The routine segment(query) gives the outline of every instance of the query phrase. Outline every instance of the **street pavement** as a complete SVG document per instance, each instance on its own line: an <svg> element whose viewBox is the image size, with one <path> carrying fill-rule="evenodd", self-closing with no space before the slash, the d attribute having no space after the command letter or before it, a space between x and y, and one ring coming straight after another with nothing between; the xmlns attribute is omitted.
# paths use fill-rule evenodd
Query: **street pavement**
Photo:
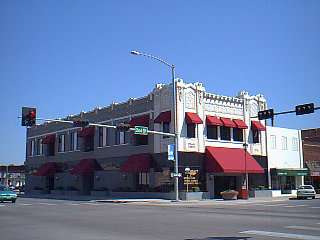
<svg viewBox="0 0 320 240"><path fill-rule="evenodd" d="M87 240L110 240L131 239L135 240L160 239L207 240L222 240L267 239L293 239L320 240L320 199L310 200L269 199L242 201L205 201L183 202L157 201L123 201L113 202L75 201L44 199L19 198L15 204L9 203L0 203L0 240L7 240L68 239Z"/></svg>

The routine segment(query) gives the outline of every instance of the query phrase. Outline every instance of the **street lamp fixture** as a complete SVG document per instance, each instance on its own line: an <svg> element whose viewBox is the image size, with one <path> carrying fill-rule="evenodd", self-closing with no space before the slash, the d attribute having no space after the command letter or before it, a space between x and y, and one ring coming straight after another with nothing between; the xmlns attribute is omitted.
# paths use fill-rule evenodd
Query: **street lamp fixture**
<svg viewBox="0 0 320 240"><path fill-rule="evenodd" d="M178 144L177 117L177 113L176 109L177 109L176 96L176 92L175 71L175 65L169 63L158 57L154 56L150 54L144 53L136 50L132 50L130 53L133 55L138 55L150 58L157 61L162 63L169 67L170 67L171 71L172 78L173 98L173 117L174 115L173 122L173 134L175 135L174 140L175 138L175 172L174 176L175 180L174 182L175 196L175 200L179 202L179 188L178 183L179 185L178 177L179 179L178 158Z"/></svg>

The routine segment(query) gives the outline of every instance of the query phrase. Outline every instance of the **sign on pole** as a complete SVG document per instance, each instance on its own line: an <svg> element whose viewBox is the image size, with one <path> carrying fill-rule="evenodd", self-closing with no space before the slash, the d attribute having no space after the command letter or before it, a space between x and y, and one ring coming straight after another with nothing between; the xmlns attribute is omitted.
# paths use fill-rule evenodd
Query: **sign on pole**
<svg viewBox="0 0 320 240"><path fill-rule="evenodd" d="M140 126L135 126L135 129L134 134L141 135L148 135L148 127Z"/></svg>
<svg viewBox="0 0 320 240"><path fill-rule="evenodd" d="M174 155L174 151L175 145L173 144L169 144L168 147L168 160L173 161L175 159Z"/></svg>

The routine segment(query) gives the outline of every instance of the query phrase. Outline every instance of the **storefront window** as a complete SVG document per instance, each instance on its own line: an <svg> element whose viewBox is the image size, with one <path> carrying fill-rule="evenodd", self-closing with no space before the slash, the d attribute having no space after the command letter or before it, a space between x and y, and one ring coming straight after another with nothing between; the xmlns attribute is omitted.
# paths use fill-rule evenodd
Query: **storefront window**
<svg viewBox="0 0 320 240"><path fill-rule="evenodd" d="M233 140L236 141L243 142L243 129L235 128L233 128Z"/></svg>
<svg viewBox="0 0 320 240"><path fill-rule="evenodd" d="M220 128L221 136L221 140L229 140L230 142L231 138L231 134L230 129L229 127L221 126Z"/></svg>
<svg viewBox="0 0 320 240"><path fill-rule="evenodd" d="M207 129L207 139L218 139L218 127L216 126L209 126L208 124Z"/></svg>

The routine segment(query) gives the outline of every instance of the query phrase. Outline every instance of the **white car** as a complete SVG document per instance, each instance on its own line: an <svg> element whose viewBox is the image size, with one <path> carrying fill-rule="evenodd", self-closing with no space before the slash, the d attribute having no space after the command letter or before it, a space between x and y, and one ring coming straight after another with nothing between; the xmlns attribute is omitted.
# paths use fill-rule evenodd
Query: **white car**
<svg viewBox="0 0 320 240"><path fill-rule="evenodd" d="M316 194L315 190L312 185L301 185L297 190L297 199L310 198L310 197L314 199L315 199Z"/></svg>

